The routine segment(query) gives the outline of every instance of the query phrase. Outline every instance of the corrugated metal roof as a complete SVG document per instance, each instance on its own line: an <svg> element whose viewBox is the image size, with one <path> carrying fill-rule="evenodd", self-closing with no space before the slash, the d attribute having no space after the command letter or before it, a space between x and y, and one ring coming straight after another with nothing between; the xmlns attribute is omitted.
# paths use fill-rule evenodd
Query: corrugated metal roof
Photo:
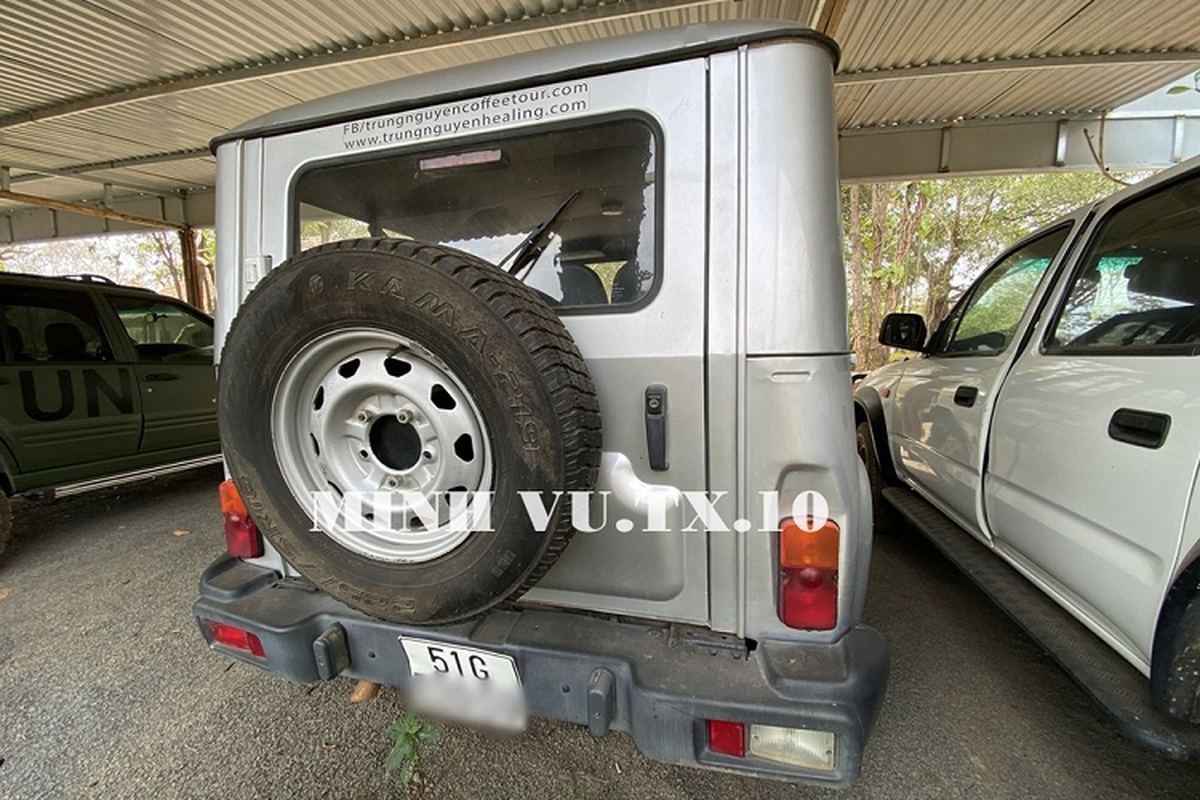
<svg viewBox="0 0 1200 800"><path fill-rule="evenodd" d="M1150 64L1133 64L1120 67L1119 85L1115 86L1112 70L1096 66L986 72L955 76L936 76L917 80L870 84L852 84L838 89L839 124L843 128L850 128L1040 115L1070 115L1107 110L1144 95L1168 82L1179 74L1179 66ZM1069 94L1062 90L1064 83L1071 87ZM848 92L852 85L858 91Z"/></svg>
<svg viewBox="0 0 1200 800"><path fill-rule="evenodd" d="M361 86L467 63L645 30L714 20L756 18L827 28L844 49L836 95L839 125L851 128L1110 109L1194 68L1200 59L1200 19L1189 0L1136 3L1120 0L750 0L363 0L352 3L295 0L8 0L0 6L0 166L10 165L14 190L60 199L97 200L105 180L114 182L114 193L203 191L213 183L213 162L204 150L209 138L268 111ZM0 199L0 214L15 205Z"/></svg>

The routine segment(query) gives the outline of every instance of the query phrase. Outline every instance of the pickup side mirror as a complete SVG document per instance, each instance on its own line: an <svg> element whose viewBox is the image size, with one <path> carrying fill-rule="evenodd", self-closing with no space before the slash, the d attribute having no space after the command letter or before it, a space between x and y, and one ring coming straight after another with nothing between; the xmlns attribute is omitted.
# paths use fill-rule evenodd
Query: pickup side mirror
<svg viewBox="0 0 1200 800"><path fill-rule="evenodd" d="M900 313L893 313L885 316L882 322L879 334L879 342L885 345L898 348L924 352L927 335L927 330L925 322L920 314Z"/></svg>

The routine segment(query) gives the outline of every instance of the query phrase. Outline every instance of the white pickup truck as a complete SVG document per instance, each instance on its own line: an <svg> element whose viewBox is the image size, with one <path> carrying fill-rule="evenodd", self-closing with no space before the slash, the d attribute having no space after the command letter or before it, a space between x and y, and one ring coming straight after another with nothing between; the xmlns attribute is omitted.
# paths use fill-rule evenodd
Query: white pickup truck
<svg viewBox="0 0 1200 800"><path fill-rule="evenodd" d="M882 367L861 380L854 393L859 449L872 480L877 530L893 524L897 511L914 523L1043 645L1113 717L1126 734L1173 757L1195 759L1200 753L1200 550L1197 468L1200 444L1200 160L1193 160L1042 228L996 259L928 338L921 316L895 313L884 319L879 341L920 355Z"/></svg>

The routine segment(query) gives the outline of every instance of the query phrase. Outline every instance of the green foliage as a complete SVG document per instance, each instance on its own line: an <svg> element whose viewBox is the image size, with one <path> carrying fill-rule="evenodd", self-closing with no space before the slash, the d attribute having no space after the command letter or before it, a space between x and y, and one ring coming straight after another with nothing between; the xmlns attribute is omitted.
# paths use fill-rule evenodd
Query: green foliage
<svg viewBox="0 0 1200 800"><path fill-rule="evenodd" d="M1200 69L1192 74L1192 85L1180 84L1174 85L1167 90L1167 95L1176 95L1194 91L1200 93Z"/></svg>
<svg viewBox="0 0 1200 800"><path fill-rule="evenodd" d="M16 244L7 247L0 257L9 271L44 275L63 275L89 273L104 275L117 282L182 296L183 273L179 237L173 232L150 232L146 233L126 233L75 239L65 239Z"/></svg>
<svg viewBox="0 0 1200 800"><path fill-rule="evenodd" d="M385 771L388 775L398 771L401 783L406 785L411 781L418 763L421 745L435 743L440 735L436 729L424 723L411 711L407 711L404 716L392 723L386 731L394 743L385 763Z"/></svg>
<svg viewBox="0 0 1200 800"><path fill-rule="evenodd" d="M200 259L208 265L215 265L216 259L216 244L215 231L212 229L199 229L199 241L197 247L197 252Z"/></svg>
<svg viewBox="0 0 1200 800"><path fill-rule="evenodd" d="M1096 172L1082 173L1058 173L847 186L842 191L852 339L859 369L870 369L885 362L889 354L875 341L879 323L886 312L909 311L924 314L931 328L947 314L953 301L992 260L1027 234L1091 201L1104 197L1118 188L1109 178Z"/></svg>
<svg viewBox="0 0 1200 800"><path fill-rule="evenodd" d="M302 249L307 249L320 244L348 239L362 238L370 236L368 224L354 219L338 217L330 219L304 221L301 226L301 241Z"/></svg>

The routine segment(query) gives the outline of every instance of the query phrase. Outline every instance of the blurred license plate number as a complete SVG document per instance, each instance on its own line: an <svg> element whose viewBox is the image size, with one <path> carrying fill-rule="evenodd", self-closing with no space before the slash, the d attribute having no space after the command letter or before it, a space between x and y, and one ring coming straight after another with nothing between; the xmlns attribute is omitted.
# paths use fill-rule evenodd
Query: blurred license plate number
<svg viewBox="0 0 1200 800"><path fill-rule="evenodd" d="M416 710L468 723L518 730L525 726L524 696L515 662L511 656L441 642L401 637L400 642L407 656L412 677L408 701Z"/></svg>

